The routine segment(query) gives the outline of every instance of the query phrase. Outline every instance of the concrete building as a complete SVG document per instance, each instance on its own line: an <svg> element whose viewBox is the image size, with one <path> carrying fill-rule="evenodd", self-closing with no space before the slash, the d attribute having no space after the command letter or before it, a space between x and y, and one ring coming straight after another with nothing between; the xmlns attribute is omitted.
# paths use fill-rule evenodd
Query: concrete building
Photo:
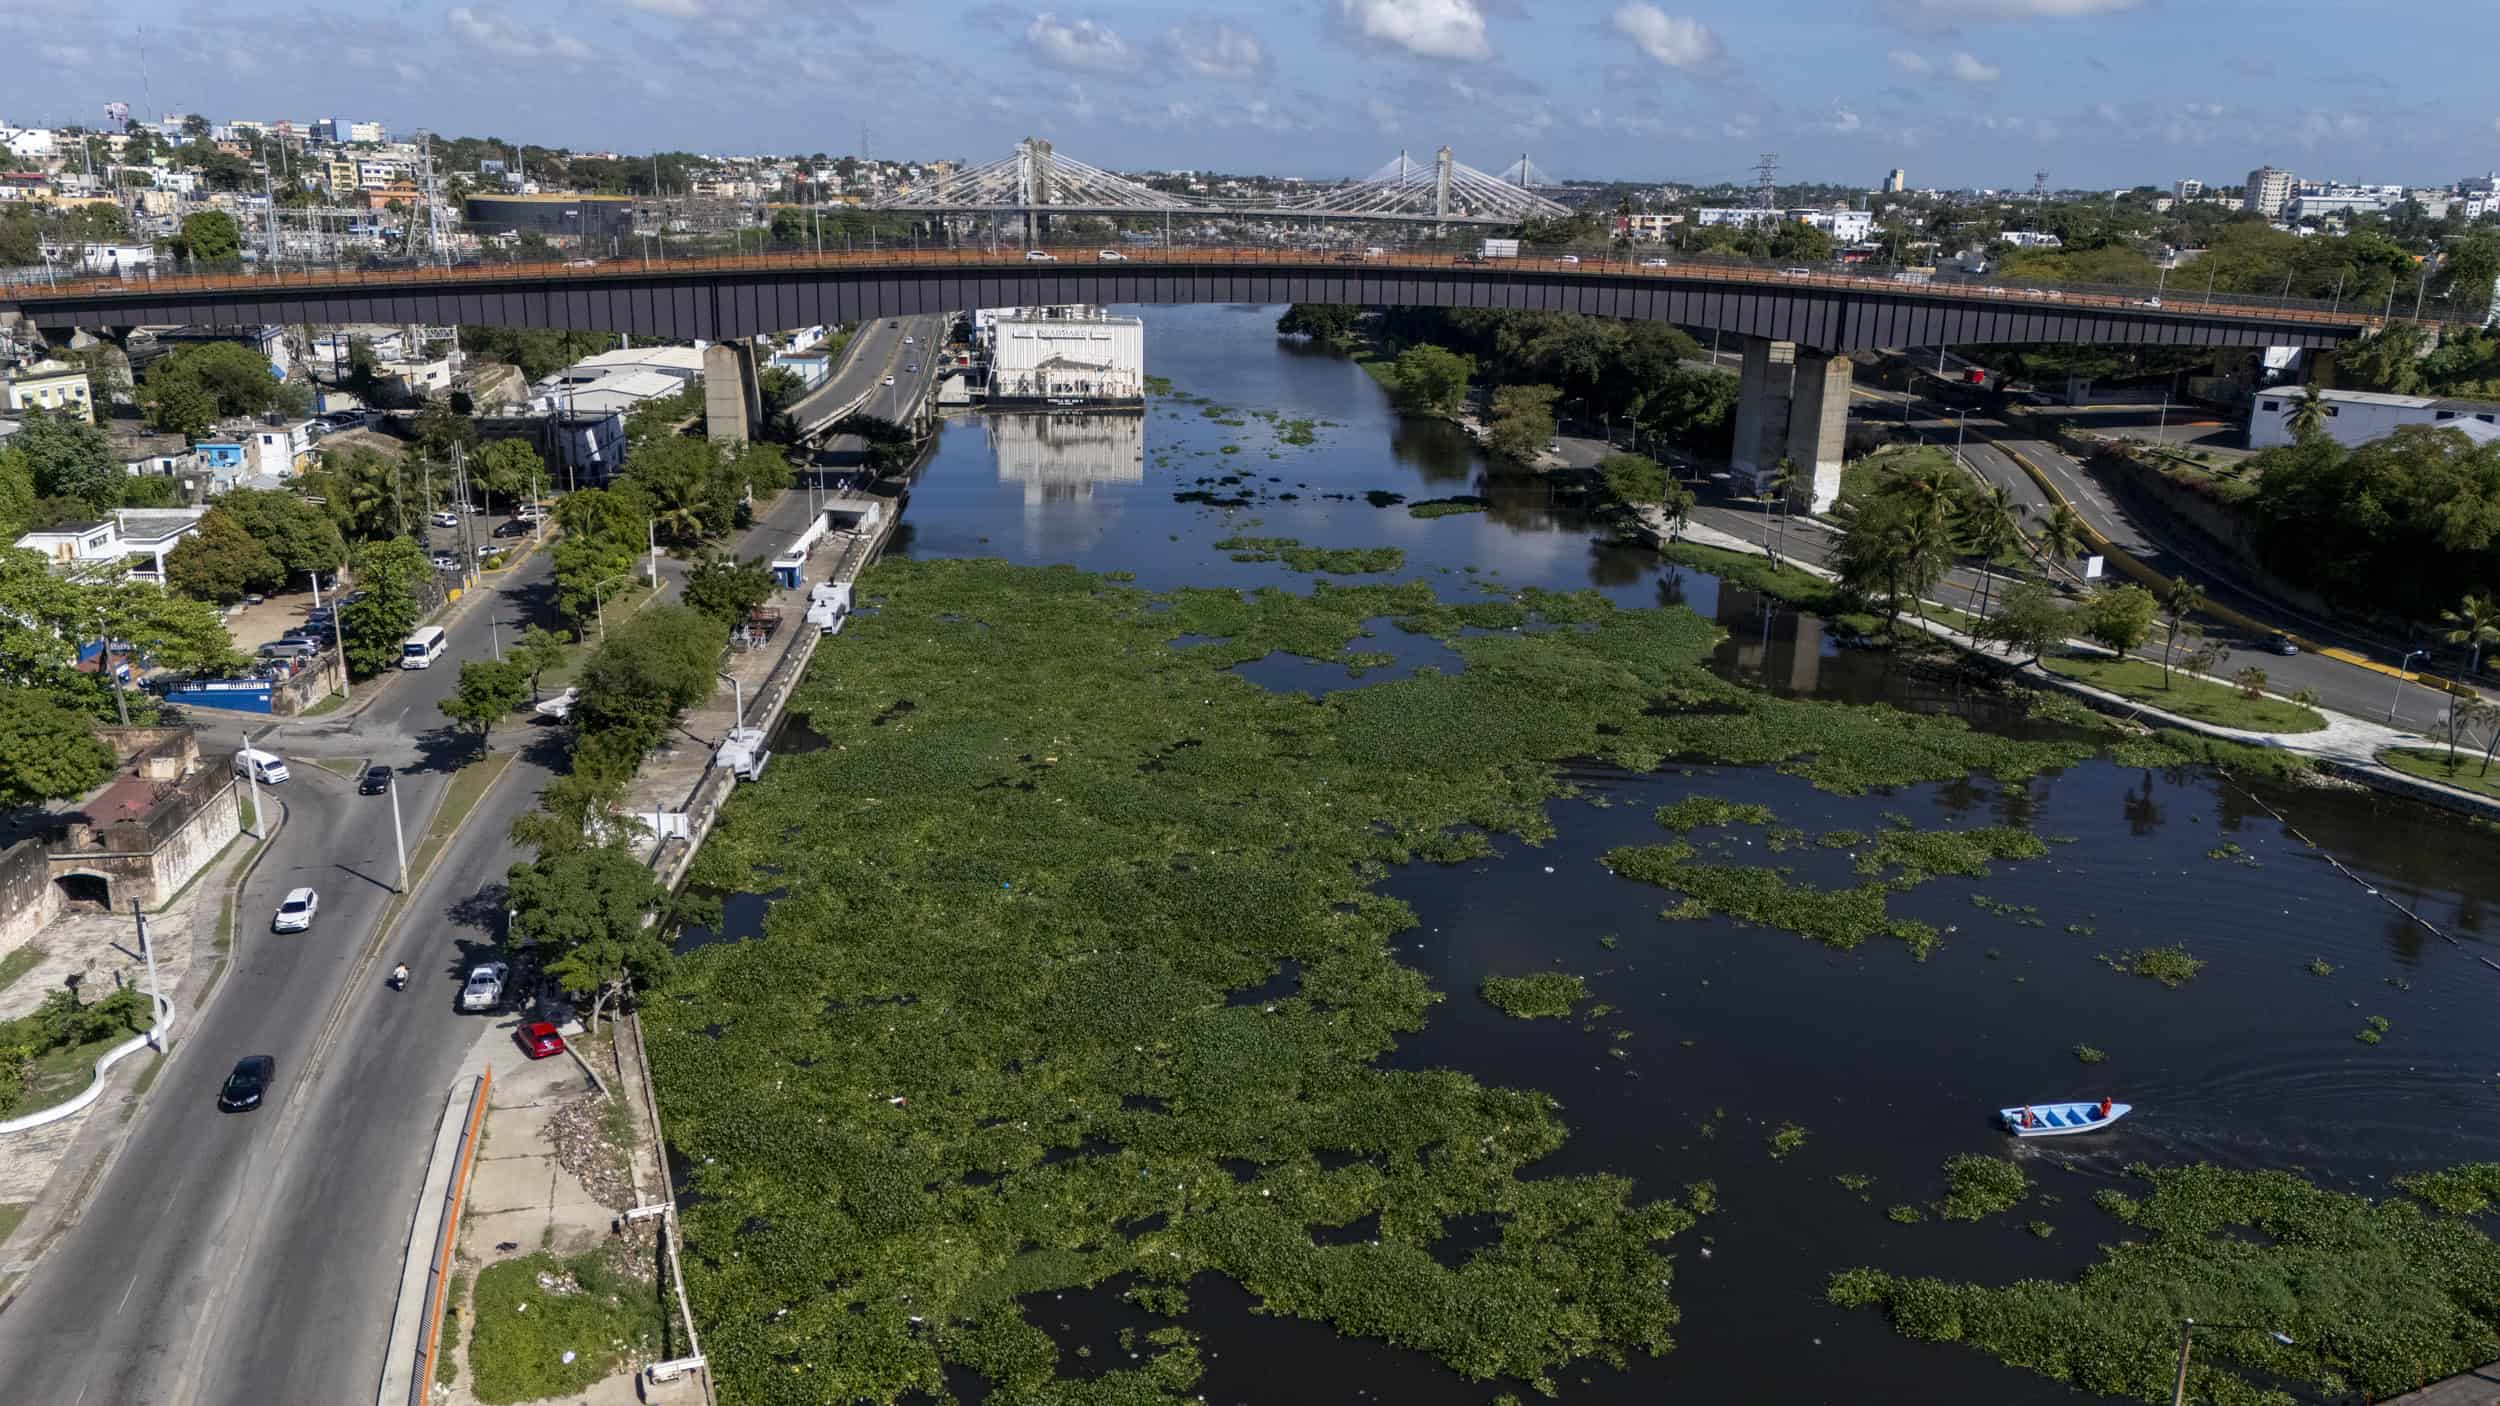
<svg viewBox="0 0 2500 1406"><path fill-rule="evenodd" d="M13 545L43 553L57 569L65 570L144 557L130 566L131 575L162 584L165 556L183 539L195 534L204 508L184 509L116 510L111 519L72 524L22 535Z"/></svg>
<svg viewBox="0 0 2500 1406"><path fill-rule="evenodd" d="M1140 318L1115 316L1096 306L1072 305L983 311L976 315L976 335L984 336L991 356L991 400L1069 403L1142 403L1144 384L1144 327Z"/></svg>
<svg viewBox="0 0 2500 1406"><path fill-rule="evenodd" d="M2349 448L2383 438L2404 426L2478 425L2500 428L2500 403L2331 389L2319 392L2326 409L2325 434ZM2290 387L2274 387L2259 391L2252 400L2248 434L2250 448L2263 449L2294 443L2290 420L2306 396L2302 389Z"/></svg>
<svg viewBox="0 0 2500 1406"><path fill-rule="evenodd" d="M0 384L0 401L12 415L38 409L54 414L69 415L86 422L93 423L89 377L82 367L49 359L19 369Z"/></svg>
<svg viewBox="0 0 2500 1406"><path fill-rule="evenodd" d="M1673 229L1685 222L1681 213L1636 213L1614 217L1615 232L1620 236L1637 241L1653 242L1665 239Z"/></svg>
<svg viewBox="0 0 2500 1406"><path fill-rule="evenodd" d="M613 372L586 383L570 383L546 389L546 393L532 403L534 409L543 405L550 414L558 410L570 415L628 414L646 401L677 396L689 383L663 371L645 369Z"/></svg>
<svg viewBox="0 0 2500 1406"><path fill-rule="evenodd" d="M2251 171L2246 179L2243 196L2244 208L2272 219L2280 219L2298 188L2296 176L2291 171L2275 169L2269 165Z"/></svg>
<svg viewBox="0 0 2500 1406"><path fill-rule="evenodd" d="M300 471L313 446L312 421L305 420L277 426L255 425L243 438L247 463L253 473L274 478L287 478Z"/></svg>
<svg viewBox="0 0 2500 1406"><path fill-rule="evenodd" d="M1906 171L1902 168L1893 168L1888 173L1882 183L1881 192L1885 194L1900 194L1906 192Z"/></svg>
<svg viewBox="0 0 2500 1406"><path fill-rule="evenodd" d="M701 379L704 367L703 351L698 347L654 346L616 349L595 354L558 373L558 380L577 385L596 382L614 374L639 371L653 372L675 378L681 387Z"/></svg>
<svg viewBox="0 0 2500 1406"><path fill-rule="evenodd" d="M1876 227L1872 212L1843 209L1794 208L1782 210L1747 207L1704 207L1694 210L1693 221L1702 226L1725 225L1746 226L1769 225L1788 220L1808 224L1829 235L1839 244L1857 243L1870 237Z"/></svg>
<svg viewBox="0 0 2500 1406"><path fill-rule="evenodd" d="M2204 181L2193 179L2181 179L2174 182L2173 193L2175 200L2182 203L2196 200L2202 196L2206 188Z"/></svg>
<svg viewBox="0 0 2500 1406"><path fill-rule="evenodd" d="M113 243L93 243L73 244L47 243L42 250L44 259L55 269L65 273L71 271L113 276L152 271L156 262L156 248L151 244Z"/></svg>
<svg viewBox="0 0 2500 1406"><path fill-rule="evenodd" d="M2019 248L2032 249L2053 249L2062 247L2062 239L2054 234L2032 231L2003 231L1998 237L2000 241Z"/></svg>

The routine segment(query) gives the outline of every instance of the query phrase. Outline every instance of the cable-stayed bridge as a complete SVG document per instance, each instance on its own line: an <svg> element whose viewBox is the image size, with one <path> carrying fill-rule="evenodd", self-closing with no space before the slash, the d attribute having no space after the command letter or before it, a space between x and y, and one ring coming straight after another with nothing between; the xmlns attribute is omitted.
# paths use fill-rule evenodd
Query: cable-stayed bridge
<svg viewBox="0 0 2500 1406"><path fill-rule="evenodd" d="M1205 196L1160 190L1061 153L1045 140L1028 137L1006 158L941 173L867 204L868 208L905 212L1043 217L1056 214L1116 217L1251 218L1401 222L1456 225L1516 225L1524 220L1568 216L1569 209L1521 181L1540 182L1545 174L1523 157L1499 177L1457 161L1446 146L1425 161L1402 153L1362 179L1328 184L1302 184L1244 197Z"/></svg>

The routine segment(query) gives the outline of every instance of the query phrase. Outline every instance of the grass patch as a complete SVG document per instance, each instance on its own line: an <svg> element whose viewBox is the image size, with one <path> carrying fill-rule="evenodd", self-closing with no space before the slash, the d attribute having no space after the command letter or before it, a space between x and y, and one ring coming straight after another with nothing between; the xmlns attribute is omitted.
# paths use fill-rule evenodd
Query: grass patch
<svg viewBox="0 0 2500 1406"><path fill-rule="evenodd" d="M1535 973L1519 977L1488 976L1481 985L1480 993L1486 1001L1516 1019L1567 1018L1576 1003L1588 995L1582 977L1563 973Z"/></svg>
<svg viewBox="0 0 2500 1406"><path fill-rule="evenodd" d="M0 1243L4 1243L24 1219L31 1207L31 1202L0 1202Z"/></svg>
<svg viewBox="0 0 2500 1406"><path fill-rule="evenodd" d="M2479 755L2460 749L2456 766L2450 766L2445 749L2402 748L2380 751L2377 760L2402 774L2439 783L2489 798L2500 799L2500 773L2483 775Z"/></svg>
<svg viewBox="0 0 2500 1406"><path fill-rule="evenodd" d="M1191 1395L1198 1373L1189 1343L1174 1340L1102 1377L1063 1360L1041 1325L1048 1298L1127 1275L1160 1297L1203 1272L1233 1279L1267 1311L1416 1350L1466 1378L1560 1390L1565 1374L1666 1351L1677 1316L1665 1244L1692 1216L1614 1176L1547 1174L1570 1131L1548 1095L1385 1059L1445 996L1394 947L1415 914L1373 887L1391 865L1509 838L1544 840L1574 757L1650 771L1674 757L1779 767L1838 794L1982 774L2013 781L2082 760L2090 745L1986 736L1951 718L1770 696L1710 673L1718 628L1684 608L1617 609L1596 593L1506 591L1498 599L1443 601L1426 582L1150 592L1070 568L889 557L869 573L837 667L812 668L793 698L828 746L788 757L729 799L689 881L724 893L782 888L767 942L710 945L674 963L642 1014L670 1133L693 1175L687 1265L726 1399L901 1400L955 1368L978 1371L1004 1399L1050 1399L1064 1369L1125 1400ZM1318 696L1261 689L1231 668L1276 652L1338 660L1380 621L1445 641L1464 667ZM1433 1247L1472 1215L1499 1231L1444 1262ZM1378 1228L1352 1244L1324 1232L1370 1218ZM1574 626L1467 634L1475 623Z"/></svg>
<svg viewBox="0 0 2500 1406"><path fill-rule="evenodd" d="M316 718L335 712L346 705L347 699L343 693L333 692L298 713L297 718Z"/></svg>
<svg viewBox="0 0 2500 1406"><path fill-rule="evenodd" d="M2316 711L2302 705L2267 697L2249 699L2238 689L2173 671L2169 687L2163 687L2163 672L2159 663L2131 658L2060 656L2043 659L2043 666L2051 672L2089 684L2133 701L2214 725L2259 732L2300 733L2324 730L2327 720Z"/></svg>
<svg viewBox="0 0 2500 1406"><path fill-rule="evenodd" d="M567 1260L542 1252L488 1266L477 1274L468 1358L471 1388L478 1400L493 1406L578 1393L633 1361L652 1357L666 1330L655 1285L622 1267L620 1253L601 1249ZM557 1288L543 1287L539 1276L548 1275ZM567 1350L575 1354L572 1363L562 1361Z"/></svg>
<svg viewBox="0 0 2500 1406"><path fill-rule="evenodd" d="M1470 496L1457 496L1446 498L1423 500L1407 504L1410 517L1420 519L1433 519L1450 516L1485 512L1490 507L1486 499Z"/></svg>
<svg viewBox="0 0 2500 1406"><path fill-rule="evenodd" d="M0 990L4 990L31 970L44 959L44 949L29 941L0 957Z"/></svg>
<svg viewBox="0 0 2500 1406"><path fill-rule="evenodd" d="M445 1307L438 1331L435 1358L435 1380L439 1385L450 1386L457 1380L459 1373L460 1326L469 1308L465 1295L468 1274L466 1270L455 1270L448 1282L443 1302Z"/></svg>
<svg viewBox="0 0 2500 1406"><path fill-rule="evenodd" d="M1829 617L1846 613L1849 604L1831 581L1785 563L1774 567L1764 556L1679 540L1661 546L1660 555L1668 561L1708 573L1725 584L1766 594L1808 612Z"/></svg>
<svg viewBox="0 0 2500 1406"><path fill-rule="evenodd" d="M1959 1343L2092 1396L2168 1402L2178 1355L2178 1318L2190 1310L2202 1323L2267 1325L2290 1336L2290 1346L2256 1330L2220 1328L2198 1334L2186 1385L2189 1401L2240 1403L2282 1400L2289 1385L2305 1400L2365 1395L2379 1401L2486 1362L2495 1352L2489 1310L2492 1284L2500 1283L2500 1245L2473 1221L2396 1196L2381 1201L2317 1187L2290 1172L2135 1166L2130 1173L2147 1187L2140 1197L2105 1189L2094 1202L2120 1224L2101 1236L2097 1263L2061 1280L2034 1278L1999 1287L1853 1268L1831 1277L1826 1296L1837 1307L1880 1309L1903 1336L1922 1342ZM2492 1187L2491 1178L2467 1167L2438 1194Z"/></svg>
<svg viewBox="0 0 2500 1406"><path fill-rule="evenodd" d="M2114 955L2103 955L2102 960L2114 969L2159 981L2167 987L2176 988L2193 979L2205 964L2203 960L2192 957L2183 946L2175 946L2122 951Z"/></svg>

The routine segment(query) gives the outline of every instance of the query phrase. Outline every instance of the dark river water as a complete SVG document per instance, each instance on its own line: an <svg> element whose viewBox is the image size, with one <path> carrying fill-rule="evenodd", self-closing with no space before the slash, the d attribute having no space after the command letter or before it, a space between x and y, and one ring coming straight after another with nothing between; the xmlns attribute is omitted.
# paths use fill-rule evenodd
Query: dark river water
<svg viewBox="0 0 2500 1406"><path fill-rule="evenodd" d="M2113 1225L2089 1201L2135 1161L2290 1167L2361 1191L2423 1167L2500 1157L2500 1056L2485 909L2500 890L2500 841L2451 817L2354 792L2269 789L2260 794L2382 894L2343 876L2232 783L2203 770L2148 773L2095 762L2015 788L1981 780L1842 799L1763 769L1586 770L1583 797L1555 803L1556 839L1462 867L1410 866L1385 885L1422 917L1398 947L1450 997L1391 1058L1554 1093L1574 1131L1549 1170L1627 1174L1651 1197L1714 1180L1724 1209L1672 1243L1683 1322L1669 1357L1562 1377L1566 1401L2076 1402L2081 1395L1963 1349L1902 1341L1878 1315L1823 1304L1828 1274L1852 1264L1994 1282L2075 1273ZM1492 474L1450 426L1401 421L1358 365L1276 340L1273 308L1148 308L1148 371L1211 403L1157 397L1141 419L970 418L952 423L911 497L900 551L1133 572L1142 587L1308 585L1277 564L1234 563L1214 542L1236 532L1406 551L1403 572L1461 595L1475 575L1554 588L1596 587L1625 606L1683 602L1727 628L1720 668L1782 690L1969 713L1983 726L2004 709L1874 652L1843 648L1820 627L1644 553L1598 542L1584 514L1537 480ZM1663 842L1652 809L1694 791L1771 806L1784 826L1874 831L1890 812L1929 827L1980 817L2058 838L2046 857L1896 895L1892 910L1947 932L1928 962L1883 938L1844 954L1776 929L1657 918L1664 892L1607 875L1596 858L1611 846ZM1484 1402L1499 1387L1463 1382L1421 1355L1339 1337L1322 1324L1255 1315L1237 1287L1201 1280L1187 1322L1206 1335L1208 1402ZM1892 1224L1886 1205L1935 1199L1948 1155L2012 1152L2040 1188L2023 1210L1976 1224ZM2001 1103L2109 1095L2137 1105L2127 1124L2074 1145L2010 1144L1987 1120ZM1613 1011L1595 1023L1510 1020L1473 995L1484 974L1575 971ZM1358 647L1400 653L1401 665L1350 682L1341 667L1274 658L1244 670L1267 687L1321 689L1376 683L1446 650L1389 629ZM1106 1349L1134 1312L1101 1291L1041 1306L1034 1316L1067 1346ZM2177 942L2209 964L2178 990L2111 969L2103 954ZM1420 521L1365 494L1478 496L1490 511ZM1779 857L1821 886L1850 883L1847 856L1811 847ZM1802 1150L1773 1162L1764 1138L1785 1121L1809 1130ZM1700 831L1739 863L1760 830ZM2397 899L2462 942L2456 947L2406 920L2384 900ZM1283 421L1315 420L1308 447L1280 442ZM2382 1044L2354 1038L2373 1014L2391 1022ZM2078 1043L2108 1052L2101 1065L2078 1063ZM1873 1177L1862 1199L1839 1176Z"/></svg>

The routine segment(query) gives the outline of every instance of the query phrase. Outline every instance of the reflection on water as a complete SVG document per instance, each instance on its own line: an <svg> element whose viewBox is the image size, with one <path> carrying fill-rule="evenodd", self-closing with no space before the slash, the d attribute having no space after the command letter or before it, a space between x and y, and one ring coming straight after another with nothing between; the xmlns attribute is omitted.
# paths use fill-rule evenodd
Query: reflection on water
<svg viewBox="0 0 2500 1406"><path fill-rule="evenodd" d="M1026 505L1091 497L1096 483L1142 483L1145 470L1145 418L1137 413L1063 414L1018 412L988 414L984 419L989 450L996 460L999 481L1022 483Z"/></svg>

